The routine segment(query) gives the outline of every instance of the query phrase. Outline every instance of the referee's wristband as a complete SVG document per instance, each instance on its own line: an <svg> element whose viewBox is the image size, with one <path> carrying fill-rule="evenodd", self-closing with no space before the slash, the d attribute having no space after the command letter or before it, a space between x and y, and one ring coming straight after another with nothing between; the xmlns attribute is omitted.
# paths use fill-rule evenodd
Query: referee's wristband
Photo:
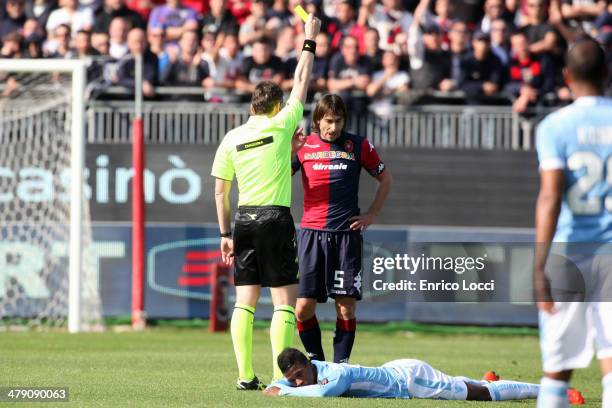
<svg viewBox="0 0 612 408"><path fill-rule="evenodd" d="M231 232L220 233L220 237L223 238L227 238L232 237L232 232L230 231Z"/></svg>
<svg viewBox="0 0 612 408"><path fill-rule="evenodd" d="M314 40L306 39L305 38L303 46L302 51L312 52L314 54L316 50L316 43Z"/></svg>

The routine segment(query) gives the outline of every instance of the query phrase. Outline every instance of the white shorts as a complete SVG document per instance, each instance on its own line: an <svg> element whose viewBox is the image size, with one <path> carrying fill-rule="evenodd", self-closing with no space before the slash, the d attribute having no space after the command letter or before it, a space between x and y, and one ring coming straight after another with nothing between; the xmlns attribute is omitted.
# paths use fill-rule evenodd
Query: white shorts
<svg viewBox="0 0 612 408"><path fill-rule="evenodd" d="M594 354L594 344L597 349L597 359L612 358L612 302L560 302L555 304L556 313L551 314L539 312L540 332L540 344L542 355L544 372L558 372L566 370L584 368L590 364Z"/></svg>
<svg viewBox="0 0 612 408"><path fill-rule="evenodd" d="M422 361L413 359L403 359L389 362L383 366L393 368L399 374L402 381L402 391L407 391L409 398L428 399L455 400L466 400L467 396L467 384L462 380L445 374Z"/></svg>

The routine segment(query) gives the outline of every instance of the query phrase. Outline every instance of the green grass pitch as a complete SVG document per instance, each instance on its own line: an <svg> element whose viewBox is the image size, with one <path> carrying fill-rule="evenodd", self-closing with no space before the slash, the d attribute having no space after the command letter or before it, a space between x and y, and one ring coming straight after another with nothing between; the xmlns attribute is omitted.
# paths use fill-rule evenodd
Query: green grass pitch
<svg viewBox="0 0 612 408"><path fill-rule="evenodd" d="M0 332L0 386L65 386L70 388L70 403L53 403L58 407L70 406L81 407L160 407L183 406L216 407L423 407L534 407L535 401L496 403L482 403L459 401L400 400L330 398L326 399L295 399L266 397L257 392L241 392L234 390L236 368L229 334L209 334L205 329L157 327L141 333L128 332L122 333L109 332L71 335L57 332ZM377 365L396 358L419 358L449 374L480 378L485 371L495 369L503 378L534 382L540 379L540 358L536 336L512 336L363 331L358 333L351 362L366 365ZM579 371L574 378L574 385L584 393L588 407L601 407L601 389L598 365L594 362L588 369ZM264 380L270 380L271 366L269 339L266 329L256 329L254 337L255 372ZM324 341L327 355L331 356L332 331L324 331ZM40 403L33 404L17 403L18 407L32 406L41 407Z"/></svg>

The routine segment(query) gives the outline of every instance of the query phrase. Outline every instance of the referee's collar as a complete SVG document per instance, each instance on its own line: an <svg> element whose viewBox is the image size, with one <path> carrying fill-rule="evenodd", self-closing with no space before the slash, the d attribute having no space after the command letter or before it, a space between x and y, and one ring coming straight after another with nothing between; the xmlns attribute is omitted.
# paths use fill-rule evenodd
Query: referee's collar
<svg viewBox="0 0 612 408"><path fill-rule="evenodd" d="M265 120L270 120L271 118L271 117L264 115L251 115L248 120L247 123L251 123L250 124L262 122Z"/></svg>

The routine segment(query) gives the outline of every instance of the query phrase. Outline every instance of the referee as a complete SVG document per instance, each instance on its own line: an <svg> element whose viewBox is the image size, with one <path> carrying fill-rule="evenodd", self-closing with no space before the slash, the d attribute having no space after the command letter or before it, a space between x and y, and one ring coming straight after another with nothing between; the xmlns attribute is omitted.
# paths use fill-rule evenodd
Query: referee
<svg viewBox="0 0 612 408"><path fill-rule="evenodd" d="M273 380L281 380L283 376L275 361L283 349L292 346L295 327L295 307L297 292L298 268L294 221L290 213L291 195L291 159L293 135L303 114L304 104L310 80L316 45L314 40L320 29L320 21L311 14L305 24L305 39L302 52L296 68L293 88L286 104L281 110L283 95L281 88L272 82L263 82L257 85L251 99L251 115L247 123L230 131L223 139L216 153L211 175L216 178L215 199L220 230L222 259L228 265L235 264L234 281L236 288L236 301L231 321L231 334L239 372L237 390L256 390L266 388L254 374L252 359L252 336L255 307L262 287L270 287L274 310L270 331L272 350ZM235 219L235 230L232 238L229 196L233 177L237 178L239 193L239 206Z"/></svg>

